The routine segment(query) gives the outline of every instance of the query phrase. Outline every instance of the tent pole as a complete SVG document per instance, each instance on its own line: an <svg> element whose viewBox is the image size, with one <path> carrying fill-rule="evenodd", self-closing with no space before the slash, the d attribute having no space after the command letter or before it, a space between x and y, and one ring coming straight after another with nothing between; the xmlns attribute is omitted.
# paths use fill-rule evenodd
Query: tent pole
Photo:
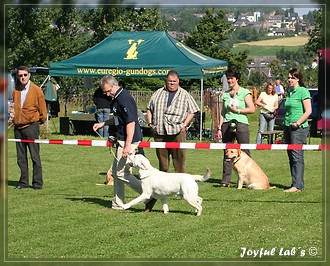
<svg viewBox="0 0 330 266"><path fill-rule="evenodd" d="M44 123L46 127L46 132L48 138L49 126L49 108L47 104L47 114L45 123ZM46 79L43 82L39 87L43 90L43 94L44 93L44 89L42 89L42 88L48 79L50 79L50 75L47 75Z"/></svg>
<svg viewBox="0 0 330 266"><path fill-rule="evenodd" d="M203 120L202 122L203 118L203 110L202 112L203 108L203 79L201 79L201 87L200 94L201 92L200 99L201 99L200 106L200 143L202 140L202 134Z"/></svg>

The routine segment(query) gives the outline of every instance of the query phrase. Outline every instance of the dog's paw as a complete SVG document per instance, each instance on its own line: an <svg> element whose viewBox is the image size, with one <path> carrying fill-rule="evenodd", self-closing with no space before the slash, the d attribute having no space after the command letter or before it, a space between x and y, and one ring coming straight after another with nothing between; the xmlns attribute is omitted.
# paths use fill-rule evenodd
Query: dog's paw
<svg viewBox="0 0 330 266"><path fill-rule="evenodd" d="M130 208L131 207L127 204L125 204L122 206L124 210L126 210Z"/></svg>

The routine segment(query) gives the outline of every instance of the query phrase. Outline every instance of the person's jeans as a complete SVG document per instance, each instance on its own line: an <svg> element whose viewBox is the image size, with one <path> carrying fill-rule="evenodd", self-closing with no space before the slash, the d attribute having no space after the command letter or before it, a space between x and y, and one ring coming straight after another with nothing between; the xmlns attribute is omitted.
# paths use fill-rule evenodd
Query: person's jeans
<svg viewBox="0 0 330 266"><path fill-rule="evenodd" d="M262 113L260 113L259 118L259 129L257 134L256 143L257 144L262 144L262 140L261 133L266 131L266 126L268 127L268 131L273 131L274 129L275 122L275 118L268 121L265 118Z"/></svg>
<svg viewBox="0 0 330 266"><path fill-rule="evenodd" d="M98 123L103 122L109 120L110 113L111 109L109 108L99 108L101 109L97 109L96 115L96 119ZM110 126L106 125L105 126L99 129L98 128L98 132L102 137L106 137L106 139L109 135L109 127Z"/></svg>
<svg viewBox="0 0 330 266"><path fill-rule="evenodd" d="M288 158L289 158L290 170L292 178L292 182L291 186L295 187L301 190L305 189L304 188L304 150L287 150ZM284 126L284 135L285 143L290 144L306 144L306 142L309 130L308 127L304 128L299 127L298 129L293 129L288 126Z"/></svg>

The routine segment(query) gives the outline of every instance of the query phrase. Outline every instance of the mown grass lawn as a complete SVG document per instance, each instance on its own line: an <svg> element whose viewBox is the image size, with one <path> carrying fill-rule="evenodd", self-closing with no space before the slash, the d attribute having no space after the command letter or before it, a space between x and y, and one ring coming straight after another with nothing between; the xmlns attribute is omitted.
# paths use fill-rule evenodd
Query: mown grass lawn
<svg viewBox="0 0 330 266"><path fill-rule="evenodd" d="M231 49L235 53L243 52L241 51L248 50L249 52L249 56L276 56L277 52L283 49L286 51L293 52L297 52L299 49L299 47L283 46L267 46L249 45L241 45L239 46Z"/></svg>
<svg viewBox="0 0 330 266"><path fill-rule="evenodd" d="M283 49L287 51L296 52L308 42L309 36L305 36L287 37L274 37L274 39L256 41L252 42L247 42L235 44L232 50L235 54L245 50L249 50L249 56L275 56L279 51Z"/></svg>
<svg viewBox="0 0 330 266"><path fill-rule="evenodd" d="M112 159L108 148L65 145L53 145L41 144L41 153L44 176L44 188L40 191L14 189L20 176L16 161L15 143L8 142L8 185L6 205L7 217L6 260L11 261L90 261L118 261L123 260L146 261L200 261L217 262L230 260L241 261L322 261L325 255L325 226L323 217L324 191L323 159L321 151L305 151L305 190L301 193L283 193L283 189L290 187L291 181L288 160L286 151L252 151L252 156L268 176L271 184L278 188L265 191L238 190L234 188L221 188L219 184L221 176L223 150L187 150L187 172L203 174L208 166L212 173L210 181L199 184L200 195L203 199L203 215L195 218L193 209L184 201L174 196L169 199L170 214L163 214L160 202L156 203L154 211L147 213L142 212L144 205L140 204L127 211L116 211L109 209L114 189L108 186L97 186L96 183L103 183L106 172ZM144 149L153 166L157 167L158 163L153 149ZM273 255L253 257L253 253L261 250L275 250ZM254 142L257 124L255 120L251 125L251 143ZM130 200L138 195L128 187L125 199ZM53 138L95 138L88 136L71 136L53 135ZM312 144L320 144L320 138L312 138ZM236 184L236 177L233 173L232 186ZM246 247L247 251L242 258L242 252Z"/></svg>

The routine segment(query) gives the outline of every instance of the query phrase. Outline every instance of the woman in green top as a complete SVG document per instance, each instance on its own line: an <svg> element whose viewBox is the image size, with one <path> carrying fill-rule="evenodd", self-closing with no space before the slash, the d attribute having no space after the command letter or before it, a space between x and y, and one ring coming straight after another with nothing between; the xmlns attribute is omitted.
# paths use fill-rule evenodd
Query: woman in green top
<svg viewBox="0 0 330 266"><path fill-rule="evenodd" d="M306 140L309 132L307 120L312 111L311 102L311 97L309 91L304 86L303 76L299 70L295 69L291 69L288 74L289 93L284 104L286 112L284 123L284 138L286 143L291 144L306 144ZM292 183L290 188L283 191L288 192L301 192L304 188L304 150L288 150L287 153L289 158L290 168L292 179Z"/></svg>
<svg viewBox="0 0 330 266"><path fill-rule="evenodd" d="M222 140L225 143L234 143L236 138L238 143L250 143L250 134L247 114L251 114L255 112L255 106L253 102L251 92L247 89L240 87L238 82L240 78L240 72L236 69L231 69L226 72L226 75L230 89L224 92L222 96L221 110L218 133L218 138ZM221 182L221 186L228 187L231 179L232 169L232 164L226 159L224 154L223 167L223 176ZM250 155L249 150L243 150L249 155Z"/></svg>

